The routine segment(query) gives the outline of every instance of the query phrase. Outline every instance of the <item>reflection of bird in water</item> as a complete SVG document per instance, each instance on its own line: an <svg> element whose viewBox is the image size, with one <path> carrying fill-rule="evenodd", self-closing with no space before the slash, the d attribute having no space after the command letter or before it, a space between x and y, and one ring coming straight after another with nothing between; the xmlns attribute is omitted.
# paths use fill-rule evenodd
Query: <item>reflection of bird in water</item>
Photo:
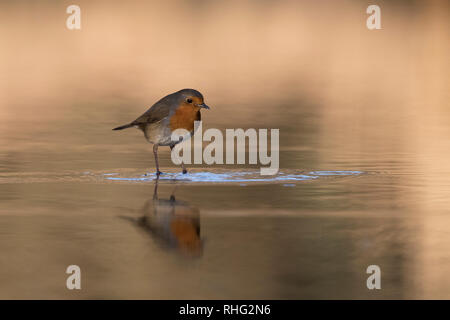
<svg viewBox="0 0 450 320"><path fill-rule="evenodd" d="M143 214L141 218L135 219L127 217L126 220L131 220L141 227L148 231L164 244L176 249L185 254L196 256L202 255L202 241L200 237L200 223L199 210L182 201L177 201L172 193L169 199L159 199L157 194L158 190L158 178L156 180L153 199L149 199L145 204L142 210Z"/></svg>

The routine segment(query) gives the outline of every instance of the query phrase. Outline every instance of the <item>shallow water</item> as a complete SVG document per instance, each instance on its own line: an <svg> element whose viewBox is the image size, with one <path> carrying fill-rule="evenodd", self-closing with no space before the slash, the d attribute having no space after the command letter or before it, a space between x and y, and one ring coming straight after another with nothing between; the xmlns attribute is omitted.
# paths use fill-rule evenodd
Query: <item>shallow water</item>
<svg viewBox="0 0 450 320"><path fill-rule="evenodd" d="M406 162L400 169L394 160L375 167L361 161L347 161L347 165L359 170L348 170L338 163L322 165L334 170L302 170L282 169L278 175L270 178L259 176L257 169L194 168L185 176L176 168L166 167L160 179L156 180L154 172L138 169L114 169L103 171L2 172L0 176L2 201L0 232L2 253L1 294L4 298L297 298L394 298L447 297L447 286L441 277L437 283L432 280L449 267L448 252L450 237L446 230L448 181L440 174L432 183L439 187L425 198L422 194L429 188L424 181L433 175L416 171ZM71 264L79 265L83 273L83 289L77 292L65 290L65 268ZM373 264L380 265L382 272L382 290L375 292L366 289L366 267Z"/></svg>
<svg viewBox="0 0 450 320"><path fill-rule="evenodd" d="M383 4L383 29L371 32L365 26L366 2L308 2L195 2L195 10L185 3L110 2L107 9L100 1L88 1L81 5L88 18L79 33L64 30L64 4L43 3L39 5L1 3L2 39L0 89L0 298L232 299L405 298L450 298L450 111L448 91L448 21L448 2L391 2ZM189 166L185 176L171 163L168 148L161 148L160 161L164 174L156 181L151 147L135 129L117 132L110 129L135 118L161 96L186 86L201 89L211 110L202 114L205 128L280 128L280 172L275 176L260 176L257 165ZM81 267L82 290L66 290L66 267L74 264ZM381 269L381 290L367 290L367 266L378 265ZM202 24L185 25L194 12L202 12ZM193 47L192 36L208 50L180 50Z"/></svg>

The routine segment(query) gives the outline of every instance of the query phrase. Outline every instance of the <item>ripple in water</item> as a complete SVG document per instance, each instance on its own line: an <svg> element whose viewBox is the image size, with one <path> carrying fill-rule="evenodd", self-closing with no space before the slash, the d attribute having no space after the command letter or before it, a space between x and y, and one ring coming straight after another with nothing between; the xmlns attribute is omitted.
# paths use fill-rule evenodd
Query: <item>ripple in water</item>
<svg viewBox="0 0 450 320"><path fill-rule="evenodd" d="M315 171L298 173L281 171L276 175L272 176L265 176L259 175L259 171L242 171L216 172L209 172L203 171L201 172L190 172L187 174L182 174L181 172L173 173L168 172L161 175L159 179L161 181L169 181L219 183L232 182L242 183L245 182L272 182L276 183L283 182L289 182L315 180L323 176L353 176L365 173L361 171ZM130 177L118 176L118 174L104 174L106 180L119 181L139 182L152 181L156 179L154 172L134 177ZM289 187L295 186L295 184L290 183L284 184L284 186Z"/></svg>

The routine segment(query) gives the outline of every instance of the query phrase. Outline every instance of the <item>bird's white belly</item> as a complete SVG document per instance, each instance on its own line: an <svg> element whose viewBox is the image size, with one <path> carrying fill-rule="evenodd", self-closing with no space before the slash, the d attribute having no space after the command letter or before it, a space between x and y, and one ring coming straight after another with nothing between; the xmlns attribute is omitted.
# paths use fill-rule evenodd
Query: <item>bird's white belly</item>
<svg viewBox="0 0 450 320"><path fill-rule="evenodd" d="M182 134L182 140L172 140L172 132L168 126L163 124L161 120L161 122L151 124L147 126L144 133L146 138L150 143L165 146L173 145L178 143L181 141L189 139L193 133ZM180 137L175 137L178 138Z"/></svg>

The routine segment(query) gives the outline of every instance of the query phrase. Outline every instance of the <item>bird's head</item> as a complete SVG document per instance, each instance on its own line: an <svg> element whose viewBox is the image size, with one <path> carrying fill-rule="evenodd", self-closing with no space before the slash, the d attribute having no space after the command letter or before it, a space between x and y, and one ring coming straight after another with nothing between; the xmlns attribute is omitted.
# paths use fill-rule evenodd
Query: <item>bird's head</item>
<svg viewBox="0 0 450 320"><path fill-rule="evenodd" d="M209 106L205 104L203 96L199 91L192 89L183 89L178 92L180 96L181 101L181 105L188 107L192 107L195 109L199 110L203 108L206 109L210 109L210 107Z"/></svg>

